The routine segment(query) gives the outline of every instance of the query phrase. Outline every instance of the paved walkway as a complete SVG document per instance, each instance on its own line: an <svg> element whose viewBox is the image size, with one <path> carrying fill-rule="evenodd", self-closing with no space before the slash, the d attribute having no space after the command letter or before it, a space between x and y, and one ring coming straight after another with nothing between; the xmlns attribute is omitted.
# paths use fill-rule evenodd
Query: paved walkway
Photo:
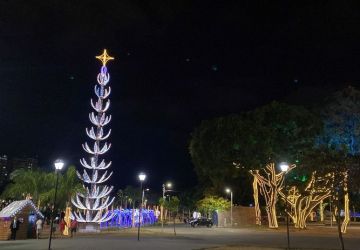
<svg viewBox="0 0 360 250"><path fill-rule="evenodd" d="M166 250L213 249L230 250L241 249L252 250L259 249L266 250L285 249L286 245L286 233L284 228L275 231L266 229L246 228L235 229L225 228L191 228L182 226L177 229L177 237L173 235L172 228L168 227L163 230L159 227L155 227L143 229L141 233L141 240L137 241L137 230L122 230L115 232L103 232L99 234L77 235L77 237L72 239L54 239L52 243L52 250L78 249L83 250L113 249ZM291 243L292 249L328 249L339 249L339 243L336 228L313 227L303 231L299 231L291 230ZM45 250L48 246L48 239L30 240L4 241L0 242L0 250L14 249L25 250ZM345 245L345 249L350 250L356 250L360 249L360 228L350 228L348 234L344 235Z"/></svg>

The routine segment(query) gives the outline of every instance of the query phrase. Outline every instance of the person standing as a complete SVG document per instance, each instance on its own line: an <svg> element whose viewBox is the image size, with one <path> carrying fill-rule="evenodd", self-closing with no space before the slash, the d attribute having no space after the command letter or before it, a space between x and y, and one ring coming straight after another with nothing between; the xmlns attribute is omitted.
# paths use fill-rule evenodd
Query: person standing
<svg viewBox="0 0 360 250"><path fill-rule="evenodd" d="M41 230L42 232L43 223L42 218L41 220L40 216L36 222L36 236L38 240L40 238Z"/></svg>
<svg viewBox="0 0 360 250"><path fill-rule="evenodd" d="M73 237L73 234L76 234L78 223L75 217L74 220L71 221L71 226L70 224L71 232L71 237Z"/></svg>
<svg viewBox="0 0 360 250"><path fill-rule="evenodd" d="M15 216L13 220L10 225L11 233L11 238L12 240L16 240L16 236L17 230L18 230L20 225L20 221L18 220L16 216Z"/></svg>

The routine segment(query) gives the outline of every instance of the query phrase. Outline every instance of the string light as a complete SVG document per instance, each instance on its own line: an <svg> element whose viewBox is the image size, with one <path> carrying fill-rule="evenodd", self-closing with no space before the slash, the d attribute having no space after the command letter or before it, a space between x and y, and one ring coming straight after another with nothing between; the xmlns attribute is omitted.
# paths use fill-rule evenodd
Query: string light
<svg viewBox="0 0 360 250"><path fill-rule="evenodd" d="M251 173L254 178L253 186L255 198L256 194L257 186L261 187L260 188L260 194L264 197L266 204L265 208L267 213L269 228L278 228L278 224L276 210L276 206L279 188L284 185L284 175L291 170L297 166L293 165L289 166L288 171L283 171L279 173L276 173L275 164L271 163L266 165L263 169L263 175L260 174L259 170L250 170L250 175ZM254 182L258 184L254 186ZM258 211L255 213L259 213L259 209ZM256 197L255 200L256 203Z"/></svg>
<svg viewBox="0 0 360 250"><path fill-rule="evenodd" d="M68 236L69 234L69 227L71 224L71 208L67 206L65 212L64 221L65 219L66 225L65 223L65 228L63 232L64 235Z"/></svg>
<svg viewBox="0 0 360 250"><path fill-rule="evenodd" d="M322 200L319 205L320 220L322 223L324 220L324 207L323 200Z"/></svg>
<svg viewBox="0 0 360 250"><path fill-rule="evenodd" d="M329 173L324 176L316 176L316 171L314 171L311 176L310 180L305 189L302 195L296 186L291 187L286 196L280 188L279 192L280 196L288 202L292 208L292 212L288 212L288 214L292 219L296 228L302 229L306 228L306 221L314 209L319 205L321 210L321 208L323 201L331 196L331 192L334 180L334 173Z"/></svg>
<svg viewBox="0 0 360 250"><path fill-rule="evenodd" d="M116 209L114 210L108 211L108 215L111 219L105 222L102 222L100 225L101 228L129 228L133 226L136 226L136 222L137 224L139 220L139 209ZM141 214L140 223L143 225L151 225L157 222L157 219L154 210L143 209L141 210Z"/></svg>
<svg viewBox="0 0 360 250"><path fill-rule="evenodd" d="M114 60L114 57L112 57L107 54L107 51L108 50L104 49L103 54L102 54L98 56L95 57L101 61L103 66L106 66L106 63L110 60Z"/></svg>
<svg viewBox="0 0 360 250"><path fill-rule="evenodd" d="M250 173L253 177L253 193L255 208L256 224L260 225L261 221L261 211L259 207L258 186L260 189L260 193L264 198L266 205L266 210L269 224L269 228L278 228L276 213L276 206L278 194L284 200L286 199L288 203L291 207L291 211L286 211L292 220L296 228L302 229L306 228L306 221L314 209L318 206L322 209L323 201L331 196L332 190L334 190L335 176L335 172L328 173L323 176L317 176L315 171L313 172L309 181L303 193L300 193L298 187L293 186L288 190L286 195L283 191L284 187L284 175L297 166L294 165L290 166L286 172L276 173L275 164L271 163L262 169L262 173L258 170L251 170ZM342 180L339 184L343 186L344 194L344 219L341 226L341 231L345 234L350 218L348 184L348 173L345 172L340 173ZM333 196L333 200L338 200L339 196ZM339 208L336 205L335 210L335 215Z"/></svg>
<svg viewBox="0 0 360 250"><path fill-rule="evenodd" d="M106 64L109 60L113 60L114 58L108 55L106 49L105 49L102 55L96 56L102 63L102 66L97 78L98 85L95 85L94 91L98 99L95 103L92 99L90 103L95 112L89 113L89 120L95 126L88 129L86 127L86 133L90 139L94 140L93 147L89 146L86 141L82 146L84 151L91 155L90 161L85 160L84 158L79 161L84 168L82 174L78 171L77 174L78 178L84 182L85 192L83 193L77 193L75 197L72 197L72 204L82 211L72 213L71 217L76 219L80 222L93 222L98 223L105 222L111 219L114 214L109 214L105 211L113 202L115 198L110 198L109 194L113 191L113 186L100 185L107 181L112 176L113 172L108 172L108 168L111 166L111 162L105 163L103 158L100 162L99 157L108 152L111 147L111 144L103 141L109 138L111 132L111 128L106 134L103 127L107 125L111 120L111 115L105 115L110 106L110 100L106 100L109 96L111 92L111 88L106 86L110 80L110 76L107 71Z"/></svg>
<svg viewBox="0 0 360 250"><path fill-rule="evenodd" d="M343 172L343 182L344 198L344 218L343 222L341 226L341 231L342 233L346 233L348 224L350 220L350 216L349 203L350 203L348 189L348 184L347 186L348 179L348 175L347 171L345 172Z"/></svg>
<svg viewBox="0 0 360 250"><path fill-rule="evenodd" d="M32 210L36 212L36 214L43 218L44 218L44 216L38 209L31 200L22 200L18 201L15 201L11 203L6 207L2 210L0 212L0 217L12 217L14 216L27 206L29 206L33 209Z"/></svg>
<svg viewBox="0 0 360 250"><path fill-rule="evenodd" d="M254 175L253 186L253 193L254 201L255 215L255 219L256 225L261 225L261 210L260 210L258 194L259 193L258 188L258 182L256 177Z"/></svg>

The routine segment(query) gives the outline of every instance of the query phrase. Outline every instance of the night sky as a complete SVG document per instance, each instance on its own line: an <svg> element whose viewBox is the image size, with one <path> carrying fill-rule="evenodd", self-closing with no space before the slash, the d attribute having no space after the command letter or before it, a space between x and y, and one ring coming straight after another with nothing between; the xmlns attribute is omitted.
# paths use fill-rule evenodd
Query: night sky
<svg viewBox="0 0 360 250"><path fill-rule="evenodd" d="M148 186L159 189L165 180L172 179L179 190L193 187L197 182L188 151L191 131L203 120L252 109L275 100L296 104L309 105L339 89L350 84L360 86L360 11L357 4L326 1L301 1L302 5L289 1L277 5L270 1L263 1L259 4L249 6L240 1L135 1L65 1L56 0L48 1L0 1L0 154L6 154L10 157L37 156L42 167L50 169L54 160L60 156L69 164L75 164L80 167L79 158L86 156L80 145L87 140L84 127L91 127L87 116L91 110L89 101L94 95L93 88L101 63L94 56L101 54L104 48L117 59L108 64L112 88L110 112L113 116L111 141L112 149L104 158L112 160L114 174L110 182L118 188L137 183L136 175L141 170L149 174Z"/></svg>

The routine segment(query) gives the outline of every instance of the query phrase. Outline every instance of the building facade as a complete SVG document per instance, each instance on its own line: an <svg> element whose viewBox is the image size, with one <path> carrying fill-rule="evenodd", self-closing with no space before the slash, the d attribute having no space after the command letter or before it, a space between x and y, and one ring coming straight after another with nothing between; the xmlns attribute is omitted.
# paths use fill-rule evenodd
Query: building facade
<svg viewBox="0 0 360 250"><path fill-rule="evenodd" d="M18 169L33 170L38 168L38 159L30 157L24 157L20 158L15 158L11 159L10 166L11 164L11 171L17 170Z"/></svg>
<svg viewBox="0 0 360 250"><path fill-rule="evenodd" d="M0 194L5 186L9 181L11 172L20 169L33 170L38 168L38 159L30 157L26 157L9 159L7 155L0 155Z"/></svg>

